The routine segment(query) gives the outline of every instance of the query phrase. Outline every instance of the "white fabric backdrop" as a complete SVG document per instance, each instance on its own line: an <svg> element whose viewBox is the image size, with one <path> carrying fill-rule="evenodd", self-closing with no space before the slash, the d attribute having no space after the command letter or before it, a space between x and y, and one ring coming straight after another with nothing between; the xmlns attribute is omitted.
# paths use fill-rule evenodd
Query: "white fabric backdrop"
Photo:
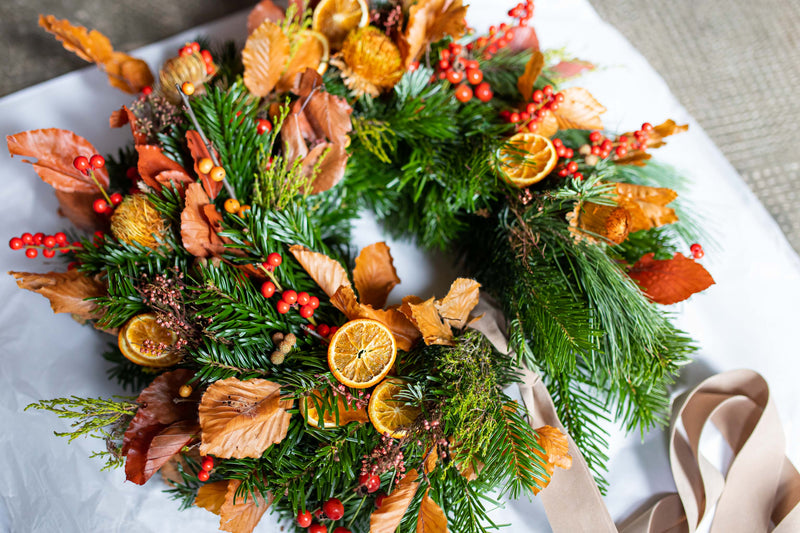
<svg viewBox="0 0 800 533"><path fill-rule="evenodd" d="M766 212L711 141L674 98L663 81L629 43L597 16L585 0L540 0L536 7L535 24L544 48L566 47L570 52L604 67L580 80L609 110L604 121L610 129L631 130L645 121L658 123L667 118L691 124L690 132L670 139L669 146L657 152L658 159L675 164L695 181L689 197L708 220L719 245L716 249L707 245L704 263L718 282L711 289L675 307L677 323L695 338L701 348L696 361L683 372L682 389L717 371L749 366L764 375L772 387L788 438L788 454L795 464L800 464L800 410L795 393L800 360L794 333L798 316L795 307L800 300L800 261ZM126 482L121 471L99 473L101 462L87 457L103 445L100 441L80 439L71 445L51 432L68 428L66 423L45 412L21 412L25 405L41 399L72 395L98 397L121 393L105 376L106 367L100 355L111 338L75 324L68 316L52 314L45 298L17 288L11 276L0 277L0 358L0 529L17 532L90 531L117 532L195 532L217 530L217 517L198 509L182 512L160 491L165 487L155 478L143 488ZM9 134L35 128L58 127L72 130L90 140L104 154L129 141L127 130L108 131L107 115L131 99L108 86L101 72L88 68L0 99L0 133ZM620 520L657 493L673 491L663 431L627 436L611 425L610 490L606 500L614 519ZM53 233L67 224L57 217L55 196L27 164L0 157L0 175L6 189L0 223L5 232L0 242L27 231ZM395 295L443 293L453 276L445 258L420 254L412 244L390 242L402 282ZM218 38L242 38L245 15L240 14L144 48L136 53L155 67L187 41L203 33ZM513 502L493 514L498 522L513 524L507 531L549 531L540 501ZM469 20L479 30L504 19L512 1L474 0ZM0 254L5 270L45 271L64 268L53 260L29 260L1 245ZM381 231L368 216L357 225L356 239L359 247L381 239ZM256 530L263 533L281 530L273 518L267 515ZM727 453L712 436L705 446L722 459Z"/></svg>

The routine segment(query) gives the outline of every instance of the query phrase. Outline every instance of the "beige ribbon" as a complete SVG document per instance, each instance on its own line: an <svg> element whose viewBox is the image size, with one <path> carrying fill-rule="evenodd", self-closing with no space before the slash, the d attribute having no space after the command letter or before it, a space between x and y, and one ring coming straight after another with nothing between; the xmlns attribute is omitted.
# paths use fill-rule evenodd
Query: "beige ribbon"
<svg viewBox="0 0 800 533"><path fill-rule="evenodd" d="M716 505L710 533L767 532L773 524L775 533L800 532L800 474L785 455L785 435L764 378L752 370L734 370L708 378L675 404L670 432L670 463L678 493L666 496L644 512L626 520L618 530L610 516L586 462L570 436L568 449L574 460L570 470L557 469L548 487L540 494L552 529L557 533L595 532L630 533L663 533L694 532L706 514ZM526 369L519 387L533 428L548 425L564 429L557 416L552 399L538 374ZM734 456L726 477L699 452L700 437L708 422L712 423L731 447ZM482 297L478 310L486 315L472 327L484 334L503 353L509 352L502 314ZM682 423L685 433L678 429Z"/></svg>

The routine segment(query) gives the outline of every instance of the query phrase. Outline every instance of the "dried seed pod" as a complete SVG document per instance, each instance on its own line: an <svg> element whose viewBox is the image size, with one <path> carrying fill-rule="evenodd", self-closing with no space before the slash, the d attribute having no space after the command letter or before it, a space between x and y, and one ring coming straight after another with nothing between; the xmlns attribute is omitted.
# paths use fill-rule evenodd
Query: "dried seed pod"
<svg viewBox="0 0 800 533"><path fill-rule="evenodd" d="M272 363L276 365L279 365L283 363L285 359L285 354L280 351L276 351L271 354L270 358Z"/></svg>
<svg viewBox="0 0 800 533"><path fill-rule="evenodd" d="M190 55L173 57L165 62L159 73L159 94L175 105L179 104L181 100L177 87L186 82L192 83L196 90L194 94L201 94L204 90L204 84L210 77L207 72L207 66L199 52L194 52Z"/></svg>
<svg viewBox="0 0 800 533"><path fill-rule="evenodd" d="M274 332L271 338L274 344L276 344L280 342L284 339L284 334L281 332Z"/></svg>
<svg viewBox="0 0 800 533"><path fill-rule="evenodd" d="M284 337L284 341L292 346L293 346L297 343L297 338L293 333L289 333Z"/></svg>
<svg viewBox="0 0 800 533"><path fill-rule="evenodd" d="M281 353L287 354L292 350L293 346L293 344L289 344L284 340L279 344L278 349Z"/></svg>

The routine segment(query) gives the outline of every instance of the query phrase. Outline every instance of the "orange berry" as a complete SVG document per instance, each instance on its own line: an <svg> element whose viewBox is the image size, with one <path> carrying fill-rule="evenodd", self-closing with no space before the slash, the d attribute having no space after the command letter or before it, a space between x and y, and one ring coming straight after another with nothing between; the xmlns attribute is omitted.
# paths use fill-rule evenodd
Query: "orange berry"
<svg viewBox="0 0 800 533"><path fill-rule="evenodd" d="M241 207L239 202L235 199L231 198L225 201L224 206L225 211L232 214L237 213Z"/></svg>
<svg viewBox="0 0 800 533"><path fill-rule="evenodd" d="M226 176L226 172L223 168L219 166L215 166L210 170L209 174L210 178L214 181L219 182L224 180Z"/></svg>
<svg viewBox="0 0 800 533"><path fill-rule="evenodd" d="M213 161L209 158L202 158L198 164L198 168L199 172L203 174L207 174L211 171L214 166Z"/></svg>
<svg viewBox="0 0 800 533"><path fill-rule="evenodd" d="M184 82L181 86L181 90L185 95L190 96L195 93L195 89L194 84L191 84L193 83L186 81L188 82Z"/></svg>

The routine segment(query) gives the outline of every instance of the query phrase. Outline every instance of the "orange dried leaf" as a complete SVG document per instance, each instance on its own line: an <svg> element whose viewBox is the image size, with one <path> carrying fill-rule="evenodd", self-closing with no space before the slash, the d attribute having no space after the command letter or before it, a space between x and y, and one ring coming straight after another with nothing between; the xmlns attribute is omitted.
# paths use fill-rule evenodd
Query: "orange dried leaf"
<svg viewBox="0 0 800 533"><path fill-rule="evenodd" d="M109 119L109 126L112 128L118 128L123 126L129 123L135 144L147 144L147 136L137 130L136 125L136 117L127 106L122 106L122 108L113 112L112 113Z"/></svg>
<svg viewBox="0 0 800 533"><path fill-rule="evenodd" d="M162 184L158 177L159 174L165 171L174 171L182 174L179 180L180 183L190 183L194 181L180 164L171 159L165 155L159 146L155 145L140 144L135 146L139 157L137 167L143 181L149 186L159 192L162 190ZM177 174L169 175L173 181L180 176Z"/></svg>
<svg viewBox="0 0 800 533"><path fill-rule="evenodd" d="M587 238L591 243L599 239L605 239L612 244L620 244L627 238L631 230L632 221L630 212L622 205L618 206L611 206L587 202L577 202L574 211L568 216L572 227L578 229L581 237Z"/></svg>
<svg viewBox="0 0 800 533"><path fill-rule="evenodd" d="M447 294L444 299L436 301L435 306L439 314L446 324L453 328L462 329L466 325L470 313L479 302L479 292L481 285L475 280L464 278L457 278L452 284Z"/></svg>
<svg viewBox="0 0 800 533"><path fill-rule="evenodd" d="M420 333L416 326L401 312L396 309L375 309L369 305L359 304L352 287L348 285L339 288L331 298L331 303L351 320L358 318L369 318L383 323L393 333L399 350L409 351L420 337Z"/></svg>
<svg viewBox="0 0 800 533"><path fill-rule="evenodd" d="M654 253L647 253L629 271L630 277L634 279L648 298L657 303L668 305L682 301L688 298L693 294L704 290L714 284L714 280L704 267L695 261L677 252L671 260L654 260Z"/></svg>
<svg viewBox="0 0 800 533"><path fill-rule="evenodd" d="M114 52L109 60L102 64L101 68L105 71L112 86L130 94L139 94L143 88L154 84L154 77L149 67L145 61L133 57L121 52Z"/></svg>
<svg viewBox="0 0 800 533"><path fill-rule="evenodd" d="M540 51L534 50L529 61L526 65L524 73L518 78L517 85L519 91L525 101L530 101L534 88L534 83L541 73L544 63L544 56Z"/></svg>
<svg viewBox="0 0 800 533"><path fill-rule="evenodd" d="M342 265L336 261L320 253L314 252L300 245L294 245L290 247L290 251L296 259L309 275L320 287L328 297L332 297L341 286L351 286L346 271Z"/></svg>
<svg viewBox="0 0 800 533"><path fill-rule="evenodd" d="M203 142L199 133L194 130L188 130L186 133L187 144L194 162L194 171L201 179L205 191L210 199L214 199L219 193L223 185L221 181L218 182L211 179L209 175L201 172L198 167L200 160L207 158L212 159L211 154L206 146Z"/></svg>
<svg viewBox="0 0 800 533"><path fill-rule="evenodd" d="M219 515L221 509L225 502L228 486L231 480L223 480L201 485L195 498L194 505L205 509L215 514Z"/></svg>
<svg viewBox="0 0 800 533"><path fill-rule="evenodd" d="M290 51L290 45L288 37L284 34L279 26L267 19L249 36L242 52L242 60L244 67L244 84L252 94L258 97L263 97L269 94L276 86L284 70Z"/></svg>
<svg viewBox="0 0 800 533"><path fill-rule="evenodd" d="M569 469L572 464L572 458L569 453L569 444L567 435L557 428L547 425L535 429L537 436L536 441L545 451L547 455L547 461L553 465L565 469Z"/></svg>
<svg viewBox="0 0 800 533"><path fill-rule="evenodd" d="M466 29L466 23L465 19L467 7L463 5L461 0L420 0L409 9L408 21L404 35L401 41L401 50L403 54L404 64L408 66L421 55L427 45L435 42L447 36L457 40L463 35Z"/></svg>
<svg viewBox="0 0 800 533"><path fill-rule="evenodd" d="M224 245L204 213L206 207L211 205L209 199L200 183L192 183L187 187L185 197L185 206L181 214L181 236L183 245L188 252L197 257L208 257L214 255L221 255L225 250Z"/></svg>
<svg viewBox="0 0 800 533"><path fill-rule="evenodd" d="M62 273L52 272L44 274L21 272L9 272L17 281L18 287L41 294L49 300L54 313L69 313L85 320L98 318L102 315L98 311L96 302L87 299L105 296L107 292L105 284L96 279L87 277L76 269Z"/></svg>
<svg viewBox="0 0 800 533"><path fill-rule="evenodd" d="M421 503L416 528L417 533L444 533L448 532L446 515L440 507L434 501L429 495L429 489L427 489Z"/></svg>
<svg viewBox="0 0 800 533"><path fill-rule="evenodd" d="M352 113L352 108L344 98L325 92L321 76L312 69L306 69L301 79L302 86L300 96L309 98L306 104L303 100L306 115L315 137L307 140L314 141L324 138L333 143L347 144L348 140L347 135L352 129L352 125L350 117ZM311 94L312 89L316 90Z"/></svg>
<svg viewBox="0 0 800 533"><path fill-rule="evenodd" d="M616 183L617 200L619 205L628 210L631 216L631 232L649 229L677 222L678 218L674 210L665 206L678 197L676 192L668 188L660 188L622 183Z"/></svg>
<svg viewBox="0 0 800 533"><path fill-rule="evenodd" d="M91 231L108 229L110 220L106 215L99 214L94 211L93 202L98 199L103 197L101 193L71 193L60 191L56 189L54 192L59 204L58 214L68 219L79 229L86 231Z"/></svg>
<svg viewBox="0 0 800 533"><path fill-rule="evenodd" d="M412 469L406 475L397 485L391 494L388 495L383 501L380 508L373 511L370 517L370 533L394 533L399 525L415 494L419 483L417 482L418 474L416 469Z"/></svg>
<svg viewBox="0 0 800 533"><path fill-rule="evenodd" d="M270 0L261 0L251 11L248 16L247 25L247 31L248 35L254 31L265 21L269 21L279 23L285 19L284 10L276 5Z"/></svg>
<svg viewBox="0 0 800 533"><path fill-rule="evenodd" d="M283 440L287 431L291 415L287 410L293 406L293 400L280 400L280 385L261 379L241 381L233 377L213 383L202 396L199 412L202 435L201 454L227 458L259 458L268 447Z"/></svg>
<svg viewBox="0 0 800 533"><path fill-rule="evenodd" d="M602 105L585 89L577 87L573 87L560 91L564 96L564 100L559 106L557 110L553 112L557 120L559 129L585 129L598 130L604 128L600 116L607 109Z"/></svg>
<svg viewBox="0 0 800 533"><path fill-rule="evenodd" d="M344 176L347 161L349 156L344 144L334 144L326 143L322 145L325 148L313 156L311 152L304 160L303 165L305 175L312 179L311 186L311 194L317 194L328 190L338 184Z"/></svg>
<svg viewBox="0 0 800 533"><path fill-rule="evenodd" d="M349 283L346 285L341 285L330 298L331 304L344 314L349 320L360 318L362 312L361 307L351 285Z"/></svg>
<svg viewBox="0 0 800 533"><path fill-rule="evenodd" d="M427 455L424 462L424 471L427 476L435 469L438 459L438 447L434 444L428 451Z"/></svg>
<svg viewBox="0 0 800 533"><path fill-rule="evenodd" d="M385 305L387 297L391 291L400 281L393 263L389 247L383 242L378 242L363 248L356 259L353 271L353 281L358 292L361 304L371 305L376 308L381 308Z"/></svg>
<svg viewBox="0 0 800 533"><path fill-rule="evenodd" d="M289 58L284 71L277 85L277 91L282 92L286 92L294 90L301 82L299 77L308 70L315 72L319 66L325 54L325 50L321 41L310 32L306 31L302 31L294 35L295 41L290 43L290 49L294 49L294 53Z"/></svg>
<svg viewBox="0 0 800 533"><path fill-rule="evenodd" d="M663 139L668 136L686 131L688 130L688 124L678 125L673 119L669 119L659 125L654 127L653 131L651 131L648 137L647 144L648 148L657 148L666 144Z"/></svg>
<svg viewBox="0 0 800 533"><path fill-rule="evenodd" d="M549 110L544 112L542 119L536 132L538 134L549 138L554 136L557 132L559 128L559 123L552 111Z"/></svg>
<svg viewBox="0 0 800 533"><path fill-rule="evenodd" d="M199 426L194 420L179 420L157 434L152 440L148 448L146 459L141 475L142 483L148 480L165 464L184 447L197 437L199 430Z"/></svg>
<svg viewBox="0 0 800 533"><path fill-rule="evenodd" d="M6 137L8 148L12 157L16 155L35 158L36 161L23 159L23 162L32 164L36 172L44 181L60 191L68 193L82 193L95 194L100 192L98 186L88 177L74 167L73 162L77 156L90 157L97 152L96 148L85 139L67 130L50 128L23 132ZM94 175L102 188L108 189L109 179L107 171L105 167L94 170Z"/></svg>
<svg viewBox="0 0 800 533"><path fill-rule="evenodd" d="M428 345L438 344L439 345L453 345L453 334L451 328L447 323L443 322L436 308L433 297L419 304L408 304L411 310L413 323L422 334L424 342Z"/></svg>
<svg viewBox="0 0 800 533"><path fill-rule="evenodd" d="M259 492L254 496L250 493L236 497L236 493L241 484L241 480L229 480L225 500L219 511L220 519L220 530L235 533L251 533L271 504L273 499L271 494L267 493L267 500Z"/></svg>
<svg viewBox="0 0 800 533"><path fill-rule="evenodd" d="M75 26L66 20L59 20L51 15L40 15L38 24L46 31L54 35L62 44L65 49L72 52L85 61L101 64L110 59L113 53L113 48L108 38L96 30L89 31L85 27Z"/></svg>

